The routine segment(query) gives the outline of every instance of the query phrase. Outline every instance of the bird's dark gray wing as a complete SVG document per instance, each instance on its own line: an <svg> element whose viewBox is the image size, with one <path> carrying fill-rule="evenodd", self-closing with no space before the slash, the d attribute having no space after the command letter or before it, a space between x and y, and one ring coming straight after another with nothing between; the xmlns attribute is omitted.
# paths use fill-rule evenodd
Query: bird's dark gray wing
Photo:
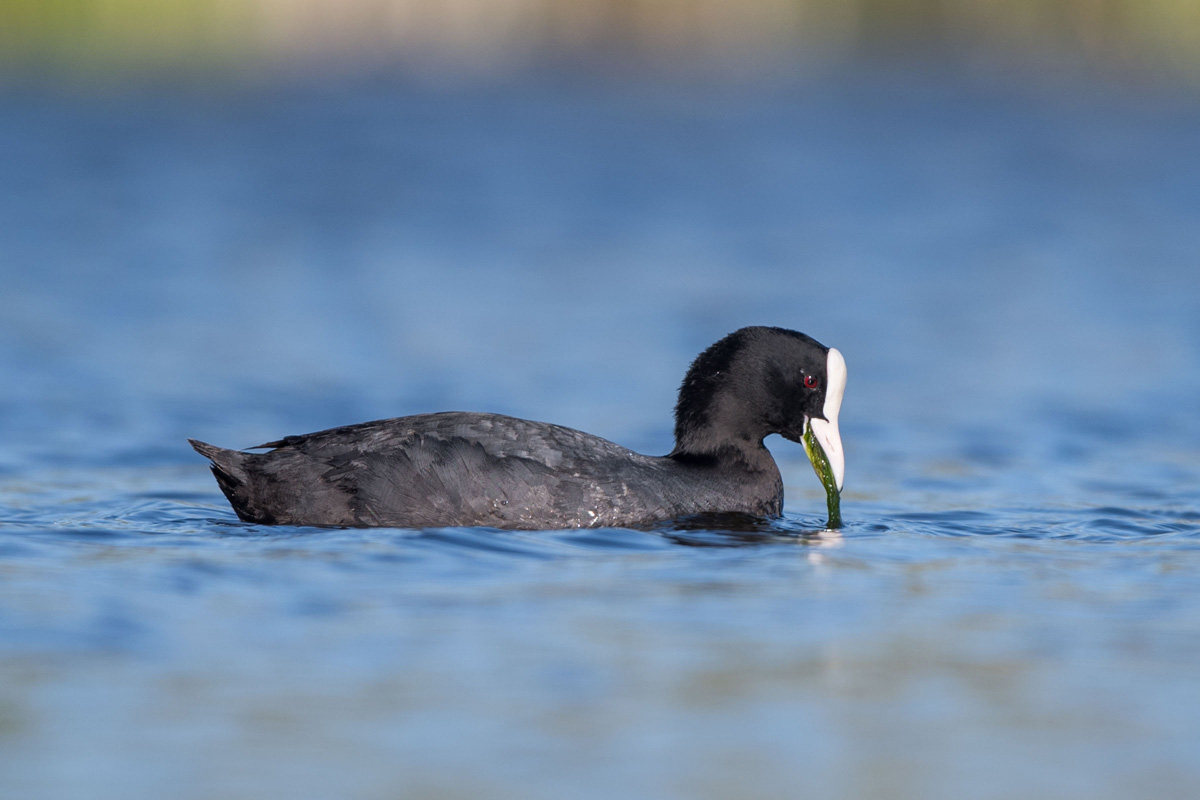
<svg viewBox="0 0 1200 800"><path fill-rule="evenodd" d="M603 439L565 427L497 415L451 412L371 422L282 439L264 446L276 448L253 459L267 496L262 505L278 507L277 519L289 514L295 520L320 520L318 524L385 525L416 527L444 525L483 525L536 528L620 523L600 521L602 517L615 520L621 497L630 495L629 478L630 465L645 464L647 469L656 461ZM295 486L321 486L321 490L304 497L296 497Z"/></svg>

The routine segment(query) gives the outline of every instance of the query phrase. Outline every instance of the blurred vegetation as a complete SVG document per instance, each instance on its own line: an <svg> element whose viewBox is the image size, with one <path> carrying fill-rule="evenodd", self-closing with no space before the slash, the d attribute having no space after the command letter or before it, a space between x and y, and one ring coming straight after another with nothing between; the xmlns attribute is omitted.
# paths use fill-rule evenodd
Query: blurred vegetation
<svg viewBox="0 0 1200 800"><path fill-rule="evenodd" d="M0 67L77 71L137 68L243 68L252 64L314 59L442 65L451 69L492 68L557 55L618 59L633 57L674 61L725 56L752 60L784 56L816 59L901 51L976 58L983 54L1004 57L1078 58L1151 70L1200 74L1200 0L0 0Z"/></svg>

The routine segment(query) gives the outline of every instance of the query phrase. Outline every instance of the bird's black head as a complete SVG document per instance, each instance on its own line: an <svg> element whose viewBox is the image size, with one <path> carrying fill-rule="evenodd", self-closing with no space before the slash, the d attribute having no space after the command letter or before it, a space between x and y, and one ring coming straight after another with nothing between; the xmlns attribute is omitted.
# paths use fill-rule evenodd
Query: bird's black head
<svg viewBox="0 0 1200 800"><path fill-rule="evenodd" d="M838 351L824 346L807 335L790 330L771 327L745 327L725 337L700 354L692 364L680 388L676 409L675 454L708 454L729 446L741 447L759 445L766 436L776 432L799 443L810 420L821 420L823 429L832 428L833 440L825 447L832 462L840 457L840 441L837 437L837 418L845 381L844 361ZM832 446L838 453L828 453Z"/></svg>

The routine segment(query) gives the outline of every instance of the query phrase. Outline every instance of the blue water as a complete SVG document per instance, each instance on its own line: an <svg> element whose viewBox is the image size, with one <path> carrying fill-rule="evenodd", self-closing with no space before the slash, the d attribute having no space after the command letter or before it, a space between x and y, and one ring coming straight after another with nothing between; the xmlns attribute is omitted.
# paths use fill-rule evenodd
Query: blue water
<svg viewBox="0 0 1200 800"><path fill-rule="evenodd" d="M533 78L437 87L399 78L273 81L250 87L61 89L11 84L0 93L0 793L2 798L393 798L826 797L830 798L1193 797L1200 795L1200 378L1200 97L1186 90L854 71L736 83ZM477 530L320 530L239 523L185 436L235 446L367 419L438 410L486 410L569 424L652 454L669 451L673 394L691 357L720 336L746 323L791 326L843 351L851 373L841 421L848 461L841 533L824 531L824 495L799 446L771 439L788 490L785 518L749 531L679 528L518 533Z"/></svg>

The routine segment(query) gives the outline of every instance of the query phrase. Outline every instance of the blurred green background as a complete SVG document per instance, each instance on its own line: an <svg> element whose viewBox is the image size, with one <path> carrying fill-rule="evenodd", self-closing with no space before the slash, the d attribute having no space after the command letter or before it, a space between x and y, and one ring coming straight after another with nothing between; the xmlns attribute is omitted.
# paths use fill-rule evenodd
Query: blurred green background
<svg viewBox="0 0 1200 800"><path fill-rule="evenodd" d="M1144 73L1179 74L1194 79L1200 72L1200 0L439 0L0 0L0 69L46 71L88 76L132 69L248 71L255 67L304 62L433 66L448 72L513 68L548 57L570 57L619 66L631 58L685 66L701 62L760 67L780 58L818 61L900 53L1041 65L1084 64Z"/></svg>

